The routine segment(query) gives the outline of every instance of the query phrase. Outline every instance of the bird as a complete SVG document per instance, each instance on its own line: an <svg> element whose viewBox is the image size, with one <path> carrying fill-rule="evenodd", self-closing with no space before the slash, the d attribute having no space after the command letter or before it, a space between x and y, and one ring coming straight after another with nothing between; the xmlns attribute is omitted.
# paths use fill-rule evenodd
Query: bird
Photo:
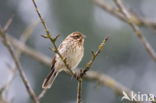
<svg viewBox="0 0 156 103"><path fill-rule="evenodd" d="M84 45L85 35L80 32L73 32L67 36L62 42L59 46L58 48L58 52L60 53L63 58L65 58L67 64L69 68L68 67L67 69L65 64L59 55L56 53L52 60L51 65L51 69L49 73L44 80L42 86L43 89L47 89L51 88L52 85L54 81L58 75L61 71L68 71L68 69L74 70L72 69L74 69L78 66L82 59L84 55Z"/></svg>

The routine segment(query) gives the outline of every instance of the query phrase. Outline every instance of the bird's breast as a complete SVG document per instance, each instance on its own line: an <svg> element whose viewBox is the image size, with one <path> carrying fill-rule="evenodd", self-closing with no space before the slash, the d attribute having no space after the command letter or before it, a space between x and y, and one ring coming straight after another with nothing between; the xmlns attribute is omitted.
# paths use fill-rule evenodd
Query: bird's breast
<svg viewBox="0 0 156 103"><path fill-rule="evenodd" d="M71 69L73 69L77 67L80 62L82 58L84 53L84 49L83 46L78 46L74 47L70 46L70 47L63 48L60 50L60 54L65 58L68 65ZM56 57L56 63L55 68L61 70L63 69L64 71L66 69L66 65L65 67L64 62L63 63L61 59L57 54Z"/></svg>
<svg viewBox="0 0 156 103"><path fill-rule="evenodd" d="M68 60L68 64L70 64L72 69L76 68L80 62L82 58L84 53L84 49L81 47L77 47L77 49L76 47L70 55L69 54Z"/></svg>

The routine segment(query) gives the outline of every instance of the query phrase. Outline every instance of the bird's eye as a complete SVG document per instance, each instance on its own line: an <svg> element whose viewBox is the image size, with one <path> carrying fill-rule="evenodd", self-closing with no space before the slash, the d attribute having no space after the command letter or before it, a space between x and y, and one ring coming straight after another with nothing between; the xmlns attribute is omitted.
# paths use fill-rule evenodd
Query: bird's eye
<svg viewBox="0 0 156 103"><path fill-rule="evenodd" d="M78 34L77 36L73 36L74 40L75 39L81 38L80 37Z"/></svg>

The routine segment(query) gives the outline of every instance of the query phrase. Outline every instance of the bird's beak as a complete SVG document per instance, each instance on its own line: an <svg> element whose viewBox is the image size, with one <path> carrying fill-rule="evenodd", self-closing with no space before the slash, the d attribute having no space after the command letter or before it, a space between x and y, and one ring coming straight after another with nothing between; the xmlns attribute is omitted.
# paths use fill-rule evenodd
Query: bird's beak
<svg viewBox="0 0 156 103"><path fill-rule="evenodd" d="M87 36L83 35L82 34L83 38L87 38L85 37Z"/></svg>

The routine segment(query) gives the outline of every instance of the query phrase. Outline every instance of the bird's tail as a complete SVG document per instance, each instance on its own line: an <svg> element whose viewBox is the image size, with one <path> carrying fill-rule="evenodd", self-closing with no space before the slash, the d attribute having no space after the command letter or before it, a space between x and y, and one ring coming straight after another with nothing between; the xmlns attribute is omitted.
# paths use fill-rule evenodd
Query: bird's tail
<svg viewBox="0 0 156 103"><path fill-rule="evenodd" d="M42 83L42 88L47 89L49 89L52 85L59 72L57 71L53 68L44 80L43 85Z"/></svg>

